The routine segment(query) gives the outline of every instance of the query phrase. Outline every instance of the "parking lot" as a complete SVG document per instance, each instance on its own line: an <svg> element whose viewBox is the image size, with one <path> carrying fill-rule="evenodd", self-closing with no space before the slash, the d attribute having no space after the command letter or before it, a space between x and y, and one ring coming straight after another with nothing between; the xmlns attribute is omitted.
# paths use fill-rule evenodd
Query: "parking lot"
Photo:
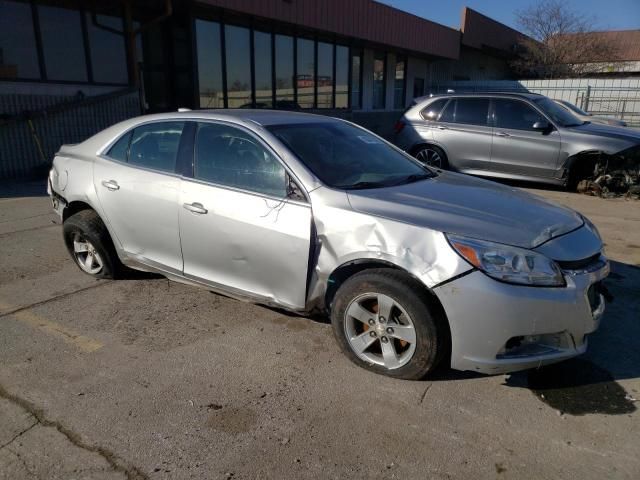
<svg viewBox="0 0 640 480"><path fill-rule="evenodd" d="M81 273L64 250L60 229L41 184L10 186L0 185L0 479L150 478L501 478L640 478L640 314L640 202L621 199L603 199L556 191L534 191L586 214L600 228L613 269L607 285L614 296L599 331L591 337L588 354L544 371L492 376L443 371L437 377L418 382L400 381L372 374L351 364L339 351L327 320L294 316L147 275L120 281L97 281Z"/></svg>

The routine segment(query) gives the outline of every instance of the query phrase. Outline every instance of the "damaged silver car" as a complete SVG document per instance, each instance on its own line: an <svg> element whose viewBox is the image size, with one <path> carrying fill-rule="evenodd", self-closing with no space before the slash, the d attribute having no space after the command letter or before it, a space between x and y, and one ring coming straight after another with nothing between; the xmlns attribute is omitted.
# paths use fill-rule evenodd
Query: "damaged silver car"
<svg viewBox="0 0 640 480"><path fill-rule="evenodd" d="M63 220L63 238L71 256L81 270L97 278L118 278L129 268L159 273L169 278L256 303L276 306L300 313L321 312L329 314L338 343L350 359L368 369L402 379L422 378L444 361L455 369L492 373L508 372L556 362L585 352L589 335L597 329L605 307L602 281L610 271L596 227L579 214L519 190L472 177L430 168L368 131L346 121L302 113L240 110L185 112L138 117L113 126L77 145L64 145L55 157L49 179L49 190L54 208Z"/></svg>
<svg viewBox="0 0 640 480"><path fill-rule="evenodd" d="M418 98L396 124L394 143L427 165L474 175L564 185L574 190L581 180L591 178L598 165L620 161L624 162L640 154L640 132L627 128L596 124L580 119L548 97L531 93L461 93Z"/></svg>

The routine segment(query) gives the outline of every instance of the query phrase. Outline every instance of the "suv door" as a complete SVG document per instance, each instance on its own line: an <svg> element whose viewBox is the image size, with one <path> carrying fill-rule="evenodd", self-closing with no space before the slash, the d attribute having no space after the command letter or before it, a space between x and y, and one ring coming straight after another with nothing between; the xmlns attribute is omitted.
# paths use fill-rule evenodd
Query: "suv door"
<svg viewBox="0 0 640 480"><path fill-rule="evenodd" d="M489 170L491 158L491 146L493 129L489 123L489 99L481 97L460 97L451 99L439 116L433 132L434 139L437 144L441 145L447 155L449 164L456 170Z"/></svg>
<svg viewBox="0 0 640 480"><path fill-rule="evenodd" d="M127 255L139 261L176 273L182 273L182 259L179 236L178 213L179 177L174 173L185 122L172 121L143 124L128 132L117 141L104 156L97 157L94 163L94 186L106 221Z"/></svg>
<svg viewBox="0 0 640 480"><path fill-rule="evenodd" d="M183 178L181 187L180 230L185 277L240 293L273 300L293 308L302 309L305 305L311 230L311 206L305 201L288 198L288 175L283 165L271 150L251 133L239 127L215 122L200 122L197 127L195 142L193 178Z"/></svg>
<svg viewBox="0 0 640 480"><path fill-rule="evenodd" d="M523 100L499 98L494 98L493 103L493 118L495 126L491 158L491 169L498 172L537 177L555 177L560 147L560 135L556 128L546 131L533 129L534 122L543 121L552 124L541 113Z"/></svg>

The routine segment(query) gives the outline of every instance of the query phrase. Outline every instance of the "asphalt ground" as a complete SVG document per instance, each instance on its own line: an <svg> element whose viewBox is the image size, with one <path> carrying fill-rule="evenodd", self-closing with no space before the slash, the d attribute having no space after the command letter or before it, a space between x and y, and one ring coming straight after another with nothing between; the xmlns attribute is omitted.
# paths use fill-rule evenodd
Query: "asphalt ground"
<svg viewBox="0 0 640 480"><path fill-rule="evenodd" d="M400 381L372 374L351 364L339 351L327 321L290 315L151 276L118 281L97 281L81 273L69 258L42 184L1 184L0 189L0 479L134 479L365 478L640 479L640 321L640 202L621 199L601 199L554 191L534 191L585 213L601 230L613 268L607 285L616 299L608 307L600 330L591 337L588 354L543 371L493 376L447 371L421 382Z"/></svg>

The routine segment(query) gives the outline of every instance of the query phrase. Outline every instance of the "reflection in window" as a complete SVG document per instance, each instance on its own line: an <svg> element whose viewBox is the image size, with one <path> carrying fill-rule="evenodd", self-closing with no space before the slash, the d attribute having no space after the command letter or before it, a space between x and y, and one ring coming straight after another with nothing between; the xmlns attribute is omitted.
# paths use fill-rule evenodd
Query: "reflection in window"
<svg viewBox="0 0 640 480"><path fill-rule="evenodd" d="M373 67L373 96L372 107L375 109L385 109L385 73L386 55L383 53L375 53Z"/></svg>
<svg viewBox="0 0 640 480"><path fill-rule="evenodd" d="M317 108L333 108L333 45L328 43L318 42L317 47Z"/></svg>
<svg viewBox="0 0 640 480"><path fill-rule="evenodd" d="M195 178L222 185L235 187L282 198L286 196L285 170L278 160L253 138L248 134L236 128L224 125L205 123L199 123L195 148Z"/></svg>
<svg viewBox="0 0 640 480"><path fill-rule="evenodd" d="M281 35L275 35L275 47L276 93L276 108L283 104L292 104L294 101L293 78L294 74L293 63L293 37Z"/></svg>
<svg viewBox="0 0 640 480"><path fill-rule="evenodd" d="M235 108L250 105L252 100L251 97L250 40L249 36L250 32L248 29L229 25L225 25L226 70L227 74L227 86L228 108Z"/></svg>
<svg viewBox="0 0 640 480"><path fill-rule="evenodd" d="M31 4L0 0L0 78L17 79L38 79L40 75L36 45L31 12Z"/></svg>
<svg viewBox="0 0 640 480"><path fill-rule="evenodd" d="M201 20L196 20L196 42L200 105L201 108L223 108L224 104L222 82L220 36L220 24Z"/></svg>
<svg viewBox="0 0 640 480"><path fill-rule="evenodd" d="M84 44L81 24L82 16L78 10L71 10L63 8L39 5L38 9L46 71L48 80L73 81L80 81L84 82L88 81L85 59Z"/></svg>
<svg viewBox="0 0 640 480"><path fill-rule="evenodd" d="M406 65L406 58L402 56L397 56L396 59L395 69L394 92L394 109L403 109L405 105L405 85Z"/></svg>
<svg viewBox="0 0 640 480"><path fill-rule="evenodd" d="M254 36L255 77L255 91L256 108L272 108L272 76L271 53L271 34L255 31Z"/></svg>
<svg viewBox="0 0 640 480"><path fill-rule="evenodd" d="M523 102L515 100L501 99L494 99L494 106L496 127L500 128L536 131L533 127L534 123L545 119L535 110Z"/></svg>
<svg viewBox="0 0 640 480"><path fill-rule="evenodd" d="M182 131L184 126L184 122L162 122L143 125L134 129L129 149L129 163L135 165L156 170L171 172L175 172L177 153Z"/></svg>
<svg viewBox="0 0 640 480"><path fill-rule="evenodd" d="M348 108L348 86L349 64L349 49L346 47L337 45L336 48L336 77L335 82L336 86L335 91L335 108Z"/></svg>
<svg viewBox="0 0 640 480"><path fill-rule="evenodd" d="M361 88L362 82L361 75L362 55L361 51L352 52L351 63L351 97L350 104L352 109L357 109L361 108Z"/></svg>
<svg viewBox="0 0 640 480"><path fill-rule="evenodd" d="M311 40L297 38L297 85L298 105L302 108L314 108L314 83L315 85L314 68L315 59L314 52L314 42Z"/></svg>
<svg viewBox="0 0 640 480"><path fill-rule="evenodd" d="M92 15L87 13L86 18L88 30L93 78L94 82L126 84L128 80L124 36L98 27L103 26L122 32L123 30L123 22L122 18L103 15L96 15L96 25L93 21Z"/></svg>

